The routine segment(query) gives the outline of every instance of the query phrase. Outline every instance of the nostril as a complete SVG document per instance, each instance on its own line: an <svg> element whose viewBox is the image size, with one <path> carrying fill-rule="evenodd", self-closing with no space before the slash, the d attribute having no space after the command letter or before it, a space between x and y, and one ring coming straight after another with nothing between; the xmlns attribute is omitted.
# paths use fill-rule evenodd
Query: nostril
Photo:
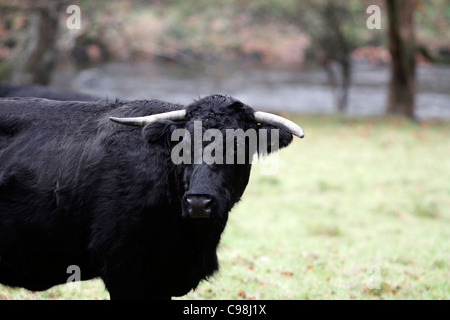
<svg viewBox="0 0 450 320"><path fill-rule="evenodd" d="M189 215L192 217L209 217L211 210L212 198L208 196L203 196L194 195L190 196L187 196L185 199L187 203L187 207Z"/></svg>
<svg viewBox="0 0 450 320"><path fill-rule="evenodd" d="M193 207L202 208L206 208L210 206L212 199L204 197L193 196L191 197L187 197L186 200L188 204L191 208Z"/></svg>

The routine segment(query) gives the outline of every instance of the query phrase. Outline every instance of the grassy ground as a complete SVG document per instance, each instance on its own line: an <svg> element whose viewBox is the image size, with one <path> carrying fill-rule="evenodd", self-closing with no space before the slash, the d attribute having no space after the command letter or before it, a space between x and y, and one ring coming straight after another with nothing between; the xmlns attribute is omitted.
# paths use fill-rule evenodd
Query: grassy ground
<svg viewBox="0 0 450 320"><path fill-rule="evenodd" d="M232 212L219 251L221 271L208 282L202 283L197 290L184 297L190 299L450 299L450 124L428 123L417 124L400 118L353 119L324 116L302 116L294 119L305 128L306 136L304 140L295 139L292 145L279 153L279 167L276 175L262 175L261 165L254 166L250 183L242 200ZM25 290L13 290L0 286L0 299L99 299L110 298L100 280L83 282L79 287L58 286L44 293L31 293Z"/></svg>

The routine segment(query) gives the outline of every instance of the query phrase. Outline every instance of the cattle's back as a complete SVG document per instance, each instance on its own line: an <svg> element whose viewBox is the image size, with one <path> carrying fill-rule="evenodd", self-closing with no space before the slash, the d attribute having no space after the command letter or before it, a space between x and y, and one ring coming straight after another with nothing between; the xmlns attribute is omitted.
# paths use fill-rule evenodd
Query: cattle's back
<svg viewBox="0 0 450 320"><path fill-rule="evenodd" d="M104 119L109 111L114 109L111 105L85 102L61 102L44 99L24 98L0 99L0 172L13 172L16 166L27 166L33 171L44 171L51 166L56 167L79 157L84 148L90 144L102 127L100 123L104 123L103 127L107 130L107 123Z"/></svg>
<svg viewBox="0 0 450 320"><path fill-rule="evenodd" d="M150 101L145 100L139 101L105 101L91 102L69 101L64 102L37 98L2 98L0 102L0 152L4 151L8 141L17 143L14 147L16 152L20 149L41 150L49 151L45 144L56 140L86 145L87 142L97 139L99 135L114 137L124 132L128 133L120 137L125 149L127 144L126 138L134 139L141 134L138 128L118 126L110 121L109 117L114 116L118 117L125 116L141 116L181 109L182 105L176 105L156 100Z"/></svg>

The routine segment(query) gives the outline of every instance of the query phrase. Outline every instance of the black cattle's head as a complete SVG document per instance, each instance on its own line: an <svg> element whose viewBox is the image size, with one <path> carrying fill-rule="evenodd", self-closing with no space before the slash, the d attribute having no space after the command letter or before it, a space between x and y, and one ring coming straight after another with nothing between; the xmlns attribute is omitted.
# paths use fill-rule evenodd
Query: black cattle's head
<svg viewBox="0 0 450 320"><path fill-rule="evenodd" d="M184 110L172 111L167 113L135 118L110 118L116 122L129 125L144 126L143 133L146 140L150 143L171 147L171 160L177 167L177 171L182 177L182 183L180 187L182 195L182 217L189 219L208 219L212 221L217 221L224 226L228 217L228 213L242 195L248 182L251 166L251 162L255 153L262 154L268 154L291 143L293 134L303 138L303 130L295 124L288 120L268 113L256 112L250 107L237 100L230 97L219 95L212 95L194 102Z"/></svg>

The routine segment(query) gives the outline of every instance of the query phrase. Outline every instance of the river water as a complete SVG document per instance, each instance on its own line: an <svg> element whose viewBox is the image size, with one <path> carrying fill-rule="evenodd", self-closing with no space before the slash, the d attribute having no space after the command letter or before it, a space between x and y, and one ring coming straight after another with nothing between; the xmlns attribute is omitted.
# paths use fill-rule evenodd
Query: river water
<svg viewBox="0 0 450 320"><path fill-rule="evenodd" d="M259 68L248 68L226 67L222 65L193 67L185 66L174 63L143 63L122 62L120 63L105 63L95 67L81 70L61 70L56 73L52 85L56 87L75 90L111 99L119 98L128 99L159 99L177 103L188 104L200 97L215 93L230 95L251 106L256 110L299 113L319 113L330 114L336 112L334 93L323 70L270 70ZM349 93L348 114L360 116L381 115L385 113L390 72L387 66L375 66L359 62L353 66L353 84ZM418 90L416 96L416 118L421 119L433 119L450 120L450 66L425 64L418 66L417 72Z"/></svg>

